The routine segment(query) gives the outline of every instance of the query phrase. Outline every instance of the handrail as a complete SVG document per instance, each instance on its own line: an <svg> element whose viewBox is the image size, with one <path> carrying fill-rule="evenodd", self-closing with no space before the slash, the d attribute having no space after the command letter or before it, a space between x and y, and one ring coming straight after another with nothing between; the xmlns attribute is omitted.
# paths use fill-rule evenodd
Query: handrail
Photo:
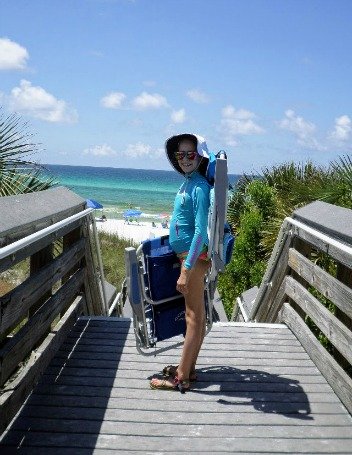
<svg viewBox="0 0 352 455"><path fill-rule="evenodd" d="M54 232L80 219L85 217L93 212L95 208L88 208L84 210L49 226L38 231L14 242L4 247L0 248L0 260L14 254L21 249L28 246ZM106 293L104 275L97 231L94 218L92 218L93 226L93 231L96 243L97 243L98 257L98 264L101 280L103 299L105 313L109 314L108 302Z"/></svg>
<svg viewBox="0 0 352 455"><path fill-rule="evenodd" d="M39 240L61 228L68 225L73 222L90 214L94 209L92 208L88 208L83 211L62 220L52 225L42 229L36 232L14 242L4 247L0 248L0 260L10 255L15 253L22 248L26 247Z"/></svg>
<svg viewBox="0 0 352 455"><path fill-rule="evenodd" d="M296 227L312 235L318 239L335 248L346 253L352 257L352 247L349 246L305 224L290 217L286 217L282 224L273 250L264 276L249 317L249 321L253 321L258 310L264 294L267 288L271 283L271 276L275 270L277 258L281 251L289 234L291 236L295 234L291 227Z"/></svg>
<svg viewBox="0 0 352 455"><path fill-rule="evenodd" d="M285 218L288 220L291 225L294 225L300 228L313 235L319 239L323 241L352 256L352 247L348 246L348 245L333 238L315 229L310 227L303 223L289 217Z"/></svg>

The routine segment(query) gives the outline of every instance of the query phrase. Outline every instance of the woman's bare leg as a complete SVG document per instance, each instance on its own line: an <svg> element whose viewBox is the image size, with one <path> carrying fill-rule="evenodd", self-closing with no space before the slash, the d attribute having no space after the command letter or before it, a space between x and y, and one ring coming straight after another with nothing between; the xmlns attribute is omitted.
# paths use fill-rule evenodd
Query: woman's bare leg
<svg viewBox="0 0 352 455"><path fill-rule="evenodd" d="M190 373L194 371L199 352L205 335L205 317L204 294L204 277L209 265L206 261L198 259L191 272L188 284L188 292L185 296L186 314L186 321L187 329L182 352L180 363L178 367L178 376L180 380L187 379L190 377Z"/></svg>
<svg viewBox="0 0 352 455"><path fill-rule="evenodd" d="M204 281L205 275L209 266L208 262L198 259L190 274L187 287L188 291L185 295L186 317L186 322L187 328L180 362L177 368L177 376L180 381L189 380L190 374L194 372L199 352L202 345L205 333L205 317L204 294ZM167 383L173 386L173 380L161 380L157 378L153 378L150 383L157 387L163 383Z"/></svg>

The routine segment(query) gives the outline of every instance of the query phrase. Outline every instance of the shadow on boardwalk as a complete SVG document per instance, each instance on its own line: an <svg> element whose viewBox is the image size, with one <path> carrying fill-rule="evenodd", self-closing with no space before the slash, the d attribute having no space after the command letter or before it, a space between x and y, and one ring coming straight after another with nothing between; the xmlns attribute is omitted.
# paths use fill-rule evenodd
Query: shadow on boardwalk
<svg viewBox="0 0 352 455"><path fill-rule="evenodd" d="M199 370L203 382L219 384L220 388L215 394L230 396L229 399L219 399L218 402L227 405L244 405L243 401L235 401L237 384L239 396L250 399L246 404L261 412L268 413L282 414L288 417L294 418L307 419L312 420L309 402L307 396L297 380L266 372L254 369L239 370L233 367L225 366L217 366ZM202 381L193 392L208 393L214 395L214 392L208 392L201 389ZM243 383L247 391L241 392Z"/></svg>
<svg viewBox="0 0 352 455"><path fill-rule="evenodd" d="M0 455L14 453L21 448L30 454L53 453L92 454L99 437L118 370L120 366L123 350L130 329L131 321L117 321L112 319L108 322L91 320L79 320L44 373L38 384L0 442ZM109 369L98 369L96 357L92 354L103 355L107 348L105 344L110 338L116 348L113 353L109 354ZM70 437L75 433L74 442L74 448L69 449L65 446L71 443ZM86 438L91 448L84 448ZM43 450L40 446L46 446Z"/></svg>
<svg viewBox="0 0 352 455"><path fill-rule="evenodd" d="M227 406L246 405L251 406L256 410L264 413L279 414L295 419L312 420L310 405L306 394L297 380L266 372L255 369L239 369L229 366L216 366L212 367L197 368L198 378L197 382L193 384L190 393L195 394L206 394L212 397L221 396L216 402ZM229 397L224 400L224 396Z"/></svg>

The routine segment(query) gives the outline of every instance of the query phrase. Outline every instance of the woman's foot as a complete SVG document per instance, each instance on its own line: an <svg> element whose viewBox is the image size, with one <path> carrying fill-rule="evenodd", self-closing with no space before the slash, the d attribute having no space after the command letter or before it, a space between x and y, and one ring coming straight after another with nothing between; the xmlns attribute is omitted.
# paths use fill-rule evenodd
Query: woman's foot
<svg viewBox="0 0 352 455"><path fill-rule="evenodd" d="M169 377L174 378L177 376L177 372L178 366L170 365L163 367L162 373L165 377ZM197 375L195 370L191 371L189 379L190 382L194 382L197 381Z"/></svg>
<svg viewBox="0 0 352 455"><path fill-rule="evenodd" d="M150 382L150 386L152 389L161 390L178 390L182 393L184 393L188 390L190 389L190 381L188 380L181 380L177 378L177 376L172 379L165 379L153 378Z"/></svg>

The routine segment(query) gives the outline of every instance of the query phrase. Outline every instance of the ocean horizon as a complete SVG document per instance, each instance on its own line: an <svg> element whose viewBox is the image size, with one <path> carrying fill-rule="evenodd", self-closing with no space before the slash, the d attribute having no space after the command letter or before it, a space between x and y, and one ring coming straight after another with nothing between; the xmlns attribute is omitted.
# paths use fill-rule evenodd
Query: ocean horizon
<svg viewBox="0 0 352 455"><path fill-rule="evenodd" d="M58 185L65 186L80 196L86 199L94 199L102 204L104 214L110 218L122 219L124 211L129 208L136 208L142 211L142 217L151 219L156 218L163 214L171 214L176 193L184 178L175 171L103 167L61 165L45 164L46 174L55 179ZM229 181L233 186L238 180L240 175L229 174Z"/></svg>

